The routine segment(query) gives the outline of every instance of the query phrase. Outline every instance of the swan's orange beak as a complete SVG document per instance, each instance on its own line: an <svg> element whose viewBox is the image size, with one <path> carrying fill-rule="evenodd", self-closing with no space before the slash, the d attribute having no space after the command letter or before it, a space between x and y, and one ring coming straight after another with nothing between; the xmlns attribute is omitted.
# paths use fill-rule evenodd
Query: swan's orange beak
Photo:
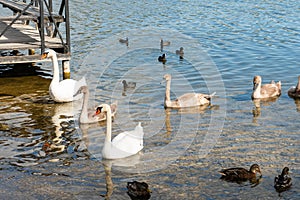
<svg viewBox="0 0 300 200"><path fill-rule="evenodd" d="M47 53L43 53L41 56L41 59L43 59L47 58Z"/></svg>
<svg viewBox="0 0 300 200"><path fill-rule="evenodd" d="M95 114L96 115L97 115L101 113L101 108L99 107L97 107Z"/></svg>

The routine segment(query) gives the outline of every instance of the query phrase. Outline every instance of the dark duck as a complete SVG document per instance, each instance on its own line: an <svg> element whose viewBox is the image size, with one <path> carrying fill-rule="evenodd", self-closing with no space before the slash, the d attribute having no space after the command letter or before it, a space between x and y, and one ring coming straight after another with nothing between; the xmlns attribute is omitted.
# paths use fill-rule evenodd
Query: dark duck
<svg viewBox="0 0 300 200"><path fill-rule="evenodd" d="M281 192L287 190L291 187L292 183L292 180L290 176L289 175L289 169L288 167L284 167L282 171L282 173L275 177L274 182L274 189L275 187L276 191Z"/></svg>
<svg viewBox="0 0 300 200"><path fill-rule="evenodd" d="M148 200L150 198L151 194L150 194L151 192L148 187L148 184L144 182L132 181L134 182L128 182L127 185L127 189L128 189L127 193L130 197L133 200Z"/></svg>
<svg viewBox="0 0 300 200"><path fill-rule="evenodd" d="M166 58L166 54L162 54L162 55L158 57L158 61L161 62L165 63L167 61Z"/></svg>

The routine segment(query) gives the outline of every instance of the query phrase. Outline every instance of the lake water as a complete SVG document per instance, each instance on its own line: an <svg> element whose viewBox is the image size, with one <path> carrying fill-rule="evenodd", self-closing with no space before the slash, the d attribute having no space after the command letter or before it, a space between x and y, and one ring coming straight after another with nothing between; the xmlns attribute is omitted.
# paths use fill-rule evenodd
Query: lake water
<svg viewBox="0 0 300 200"><path fill-rule="evenodd" d="M136 2L84 1L75 0L70 2L72 45L71 77L78 80L85 74L90 90L90 106L118 101L117 115L113 123L113 135L125 130L131 130L141 121L145 131L143 152L133 157L114 161L102 160L101 153L105 135L105 123L83 126L78 125L78 119L81 102L57 104L52 101L48 93L52 72L50 63L44 63L41 67L42 74L34 76L0 78L0 178L0 199L128 199L126 183L134 180L147 182L152 192L150 199L300 199L300 193L300 151L300 101L288 97L287 90L296 84L300 70L299 66L300 60L300 6L298 1L224 1L220 0L206 1L140 1ZM171 99L187 92L216 93L211 106L204 108L177 110L165 110L163 106L165 84L162 80L165 73L172 73ZM240 184L221 181L218 172L221 168L238 167L248 168L255 163L259 164L263 175L258 185L247 183ZM255 75L261 75L265 84L273 80L282 82L282 95L277 99L266 102L255 102L251 100L252 80ZM274 178L285 166L289 166L294 183L291 190L278 194L273 187ZM171 45L164 47L163 52L167 53L167 62L163 64L157 61L157 57L162 54L160 47L160 38L171 41ZM136 82L137 88L123 92L121 82L123 79ZM174 52L182 46L185 51L184 59L180 60ZM129 46L119 43L118 39L129 37Z"/></svg>

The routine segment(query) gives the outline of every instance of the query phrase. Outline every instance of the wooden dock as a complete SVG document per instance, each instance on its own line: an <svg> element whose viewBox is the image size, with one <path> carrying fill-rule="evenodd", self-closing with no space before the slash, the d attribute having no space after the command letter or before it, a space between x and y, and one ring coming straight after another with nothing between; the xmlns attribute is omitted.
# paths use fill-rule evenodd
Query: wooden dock
<svg viewBox="0 0 300 200"><path fill-rule="evenodd" d="M55 50L57 52L58 59L62 61L62 65L64 72L64 78L68 78L70 74L69 62L71 58L70 43L70 34L69 17L68 0L62 0L61 5L57 13L53 12L52 0L29 0L29 2L24 1L0 0L0 4L4 5L2 9L9 9L13 12L11 16L0 17L0 65L5 64L28 63L35 63L41 61L41 53L48 48ZM61 23L65 23L64 29L64 34L62 34L59 27ZM16 52L8 54L5 52Z"/></svg>

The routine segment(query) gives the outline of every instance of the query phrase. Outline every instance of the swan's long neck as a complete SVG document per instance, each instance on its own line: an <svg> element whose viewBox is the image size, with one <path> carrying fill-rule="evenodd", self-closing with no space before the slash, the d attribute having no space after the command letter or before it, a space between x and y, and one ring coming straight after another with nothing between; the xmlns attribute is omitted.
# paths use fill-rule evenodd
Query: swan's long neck
<svg viewBox="0 0 300 200"><path fill-rule="evenodd" d="M56 54L53 54L52 58L51 56L53 67L53 78L51 83L59 83L59 71L58 60Z"/></svg>
<svg viewBox="0 0 300 200"><path fill-rule="evenodd" d="M254 89L253 96L255 98L260 98L261 92L261 83L262 82L258 83Z"/></svg>
<svg viewBox="0 0 300 200"><path fill-rule="evenodd" d="M105 105L107 106L106 118L107 117L106 119L107 123L106 139L104 139L108 142L111 142L111 135L112 125L112 121L111 110L109 105Z"/></svg>
<svg viewBox="0 0 300 200"><path fill-rule="evenodd" d="M80 117L80 121L83 122L88 120L88 106L89 92L87 91L83 93L84 97L83 100L82 109Z"/></svg>
<svg viewBox="0 0 300 200"><path fill-rule="evenodd" d="M166 86L165 97L165 101L170 101L170 92L171 80L166 80Z"/></svg>
<svg viewBox="0 0 300 200"><path fill-rule="evenodd" d="M295 90L296 92L300 91L300 76L298 79L298 82Z"/></svg>

